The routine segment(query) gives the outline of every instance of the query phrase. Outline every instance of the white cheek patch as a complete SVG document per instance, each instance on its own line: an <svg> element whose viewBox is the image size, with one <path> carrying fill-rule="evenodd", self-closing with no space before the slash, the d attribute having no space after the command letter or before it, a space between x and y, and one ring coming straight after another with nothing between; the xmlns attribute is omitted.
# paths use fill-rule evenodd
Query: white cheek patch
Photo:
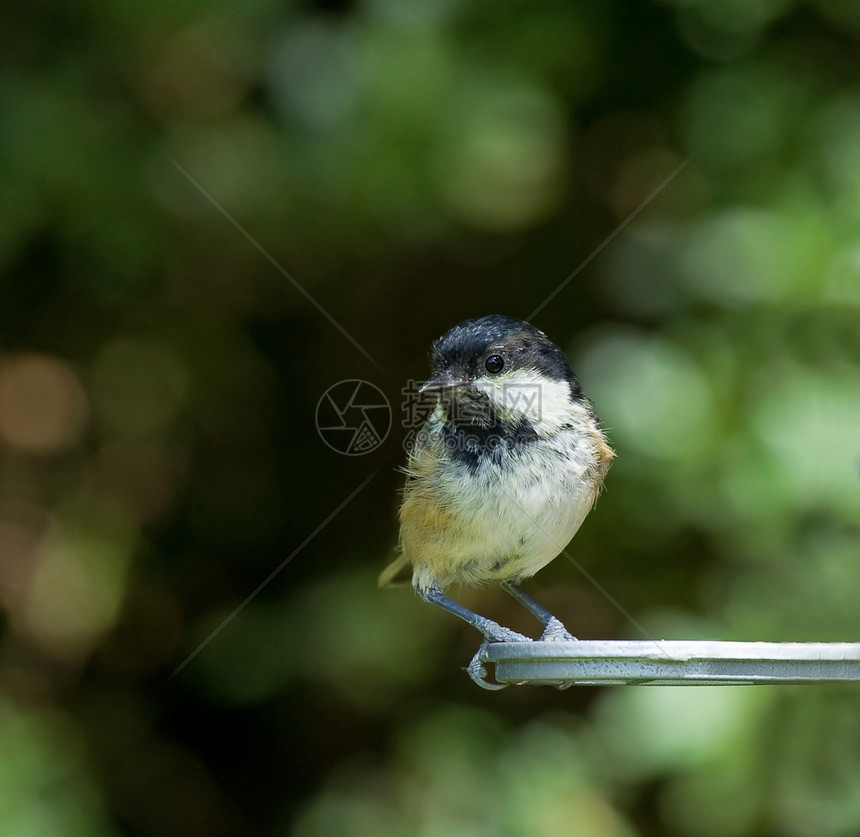
<svg viewBox="0 0 860 837"><path fill-rule="evenodd" d="M502 418L511 421L528 420L541 435L555 431L574 422L577 409L585 412L581 406L572 402L570 386L567 382L550 380L532 370L517 370L490 377L485 377L475 381L475 386L489 397Z"/></svg>

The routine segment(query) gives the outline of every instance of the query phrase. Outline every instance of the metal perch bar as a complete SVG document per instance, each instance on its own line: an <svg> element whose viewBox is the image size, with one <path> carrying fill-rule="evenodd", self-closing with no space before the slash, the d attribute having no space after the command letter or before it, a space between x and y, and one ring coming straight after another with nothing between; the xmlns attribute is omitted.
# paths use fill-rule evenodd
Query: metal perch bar
<svg viewBox="0 0 860 837"><path fill-rule="evenodd" d="M497 684L551 685L562 688L573 685L733 685L844 682L860 683L860 643L777 643L767 642L648 640L623 641L586 640L513 643L483 643L468 671L479 684L488 688L501 688L484 680L483 663L494 664Z"/></svg>

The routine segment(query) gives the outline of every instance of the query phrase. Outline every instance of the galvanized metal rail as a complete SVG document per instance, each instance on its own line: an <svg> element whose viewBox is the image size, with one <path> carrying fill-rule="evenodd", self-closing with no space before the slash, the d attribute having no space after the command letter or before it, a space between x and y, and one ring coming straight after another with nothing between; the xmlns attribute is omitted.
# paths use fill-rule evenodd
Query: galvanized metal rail
<svg viewBox="0 0 860 837"><path fill-rule="evenodd" d="M640 640L630 641L577 640L497 643L484 642L466 671L483 688L498 689L514 684L547 685L564 688L574 685L732 685L846 682L860 683L860 643L790 643L719 641ZM486 663L494 665L495 683L487 681Z"/></svg>

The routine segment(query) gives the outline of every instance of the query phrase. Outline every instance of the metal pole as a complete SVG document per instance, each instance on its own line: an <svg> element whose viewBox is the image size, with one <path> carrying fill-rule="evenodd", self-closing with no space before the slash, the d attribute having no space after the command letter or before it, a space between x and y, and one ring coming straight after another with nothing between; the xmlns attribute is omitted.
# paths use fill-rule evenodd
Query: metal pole
<svg viewBox="0 0 860 837"><path fill-rule="evenodd" d="M483 643L467 671L480 686L492 689L514 684L549 685L564 688L574 685L732 685L843 682L860 683L860 643L794 643L656 640L618 641L588 640L583 641ZM487 682L487 663L494 664L496 683Z"/></svg>

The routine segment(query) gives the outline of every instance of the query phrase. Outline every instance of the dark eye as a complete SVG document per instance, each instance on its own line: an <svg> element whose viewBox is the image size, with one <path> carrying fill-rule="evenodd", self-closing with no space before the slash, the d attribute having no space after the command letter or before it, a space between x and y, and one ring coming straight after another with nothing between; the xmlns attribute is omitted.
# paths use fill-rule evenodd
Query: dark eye
<svg viewBox="0 0 860 837"><path fill-rule="evenodd" d="M504 359L499 355L495 354L488 357L485 362L485 369L492 374L498 374L504 367Z"/></svg>

